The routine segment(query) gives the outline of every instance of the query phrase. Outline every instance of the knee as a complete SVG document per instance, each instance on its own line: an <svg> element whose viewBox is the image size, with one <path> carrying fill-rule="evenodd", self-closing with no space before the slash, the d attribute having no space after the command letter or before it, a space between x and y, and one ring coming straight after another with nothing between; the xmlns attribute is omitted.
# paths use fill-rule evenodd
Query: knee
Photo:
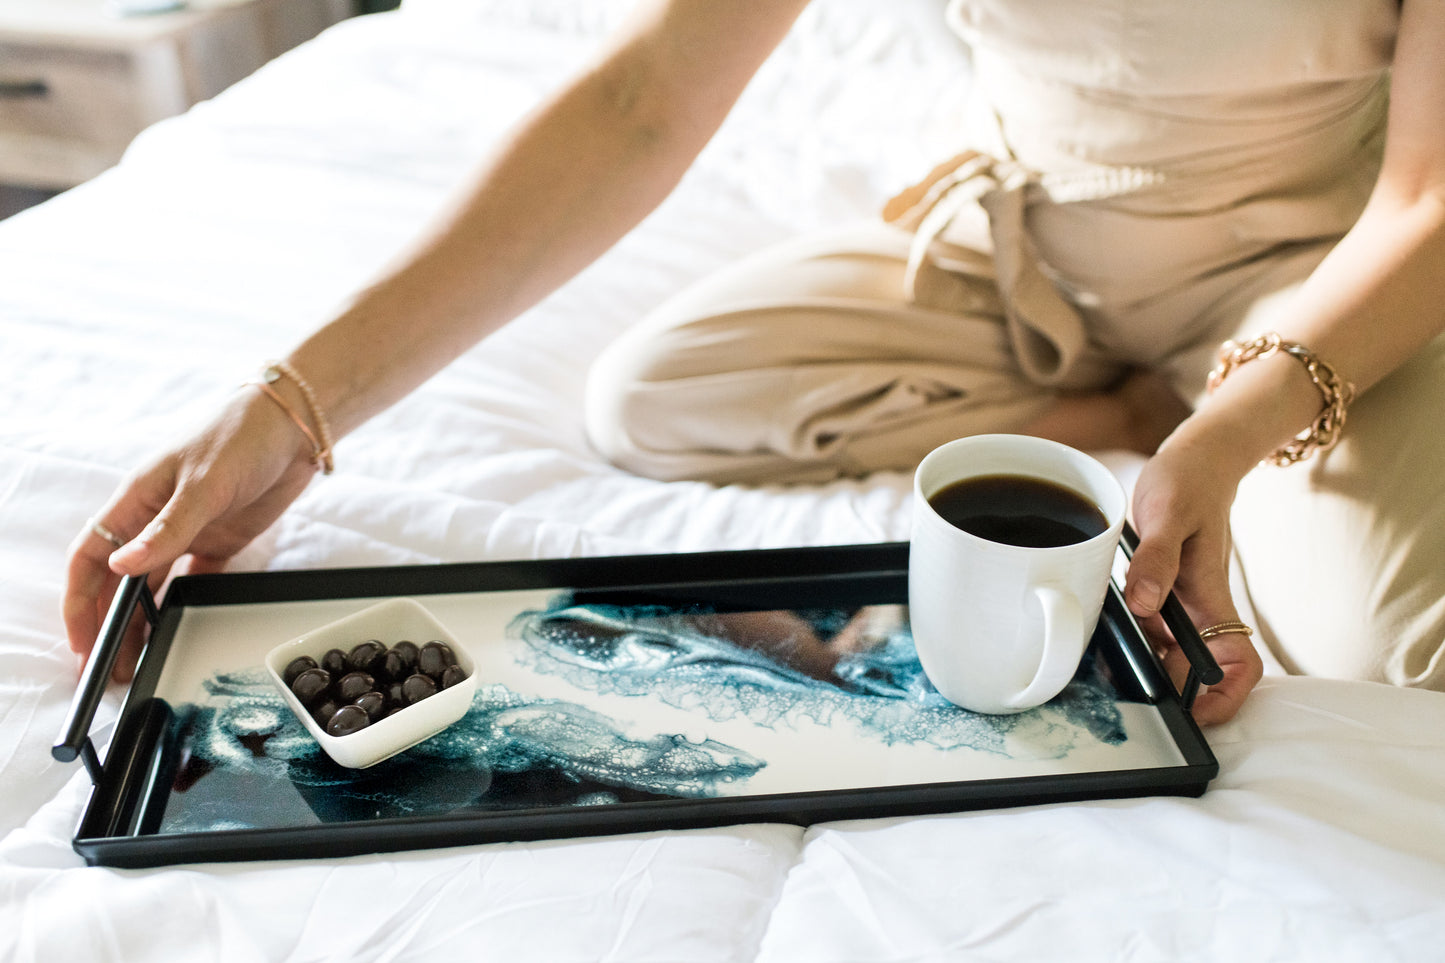
<svg viewBox="0 0 1445 963"><path fill-rule="evenodd" d="M1288 670L1314 676L1381 682L1445 690L1445 520L1420 515L1421 525L1413 530L1381 523L1368 504L1282 476L1289 471L1308 472L1301 466L1293 469L1260 468L1241 487L1232 518L1235 541L1249 595L1265 641Z"/></svg>
<svg viewBox="0 0 1445 963"><path fill-rule="evenodd" d="M1429 351L1358 399L1339 447L1315 461L1289 468L1258 468L1241 484L1233 518L1235 537L1251 598L1285 665L1306 673L1445 690L1445 448L1421 441L1420 413L1445 407L1445 338L1440 338Z"/></svg>
<svg viewBox="0 0 1445 963"><path fill-rule="evenodd" d="M602 352L590 366L585 385L583 420L586 436L593 450L611 464L633 474L661 481L737 481L726 472L727 401L679 374L668 338L629 333ZM705 384L719 379L702 378Z"/></svg>
<svg viewBox="0 0 1445 963"><path fill-rule="evenodd" d="M634 430L637 425L656 421L663 413L655 411L645 388L645 364L625 338L603 350L590 366L585 385L583 418L586 436L593 449L611 464L633 473L649 477L659 477L648 450L642 446Z"/></svg>
<svg viewBox="0 0 1445 963"><path fill-rule="evenodd" d="M839 477L840 467L832 459L809 451L800 453L786 443L795 434L778 426L789 422L779 415L793 384L787 369L733 370L721 365L701 366L670 348L668 337L626 336L596 358L585 382L584 425L589 443L600 456L625 471L661 481L693 480L718 484L751 484L823 482Z"/></svg>

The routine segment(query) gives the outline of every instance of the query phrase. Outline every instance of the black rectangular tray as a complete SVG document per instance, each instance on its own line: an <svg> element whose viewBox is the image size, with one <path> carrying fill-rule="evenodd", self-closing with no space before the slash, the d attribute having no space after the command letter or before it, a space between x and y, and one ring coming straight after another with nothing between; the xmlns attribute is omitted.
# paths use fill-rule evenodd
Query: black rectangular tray
<svg viewBox="0 0 1445 963"><path fill-rule="evenodd" d="M1144 795L1201 795L1219 766L1188 710L1198 679L1177 694L1113 583L1078 677L1054 702L1016 717L978 716L944 703L921 679L904 626L866 651L838 656L831 672L809 672L787 652L748 649L691 634L693 613L781 611L806 621L824 638L861 606L906 604L908 546L892 543L854 546L193 576L175 579L156 612L140 579L124 584L54 754L85 761L95 783L73 843L90 864L135 867L199 861L313 858L469 844L762 822L797 824ZM385 597L408 596L461 617L463 637L472 612L532 601L537 592L551 601L514 618L505 639L470 645L481 683L472 710L456 728L369 770L343 770L273 715L281 699L252 669L272 645ZM146 605L153 628L102 765L87 733L119 633L137 603ZM213 655L231 663L197 684L172 678ZM573 636L579 612L603 628L596 636ZM579 719L607 746L576 746ZM539 729L539 718L573 725Z"/></svg>

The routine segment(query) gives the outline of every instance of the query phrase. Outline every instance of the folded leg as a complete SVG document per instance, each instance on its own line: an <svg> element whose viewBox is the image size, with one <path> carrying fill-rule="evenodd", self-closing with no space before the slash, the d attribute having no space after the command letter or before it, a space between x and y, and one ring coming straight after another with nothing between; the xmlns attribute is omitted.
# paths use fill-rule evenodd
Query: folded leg
<svg viewBox="0 0 1445 963"><path fill-rule="evenodd" d="M636 473L663 479L762 482L814 481L884 469L910 470L929 450L950 439L977 432L1018 430L1050 408L1057 395L1022 376L1012 354L989 256L981 252L975 264L925 272L915 281L912 299L904 296L911 233L880 223L802 240L761 253L690 288L627 332L599 358L589 376L586 419L592 443L613 462Z"/></svg>

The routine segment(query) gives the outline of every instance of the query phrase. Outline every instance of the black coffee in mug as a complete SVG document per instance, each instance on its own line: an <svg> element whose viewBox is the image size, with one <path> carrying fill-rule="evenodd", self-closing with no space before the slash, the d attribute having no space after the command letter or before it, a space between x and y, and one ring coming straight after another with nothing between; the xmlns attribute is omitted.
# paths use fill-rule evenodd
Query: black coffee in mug
<svg viewBox="0 0 1445 963"><path fill-rule="evenodd" d="M929 503L940 516L957 528L990 541L1016 546L1042 548L1065 546L1085 541L1106 531L1110 527L1102 511L1093 502L1069 488L1053 482L1022 475L1000 474L966 478L946 485L928 498Z"/></svg>

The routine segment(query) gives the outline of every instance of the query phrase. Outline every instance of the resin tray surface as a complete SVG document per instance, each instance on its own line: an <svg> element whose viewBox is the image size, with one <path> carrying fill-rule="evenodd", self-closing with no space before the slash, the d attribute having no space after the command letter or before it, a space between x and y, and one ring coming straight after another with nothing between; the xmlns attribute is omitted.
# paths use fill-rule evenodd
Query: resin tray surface
<svg viewBox="0 0 1445 963"><path fill-rule="evenodd" d="M177 580L169 593L75 844L90 862L133 865L216 859L295 858L482 842L762 821L797 823L1126 795L1202 793L1218 765L1114 592L1074 682L1045 706L1012 716L979 715L957 708L935 693L920 670L906 623L906 544L830 548L199 577ZM262 659L275 644L394 596L416 598L450 628L476 664L477 690L462 720L430 739L367 770L344 769L324 754L267 678Z"/></svg>

